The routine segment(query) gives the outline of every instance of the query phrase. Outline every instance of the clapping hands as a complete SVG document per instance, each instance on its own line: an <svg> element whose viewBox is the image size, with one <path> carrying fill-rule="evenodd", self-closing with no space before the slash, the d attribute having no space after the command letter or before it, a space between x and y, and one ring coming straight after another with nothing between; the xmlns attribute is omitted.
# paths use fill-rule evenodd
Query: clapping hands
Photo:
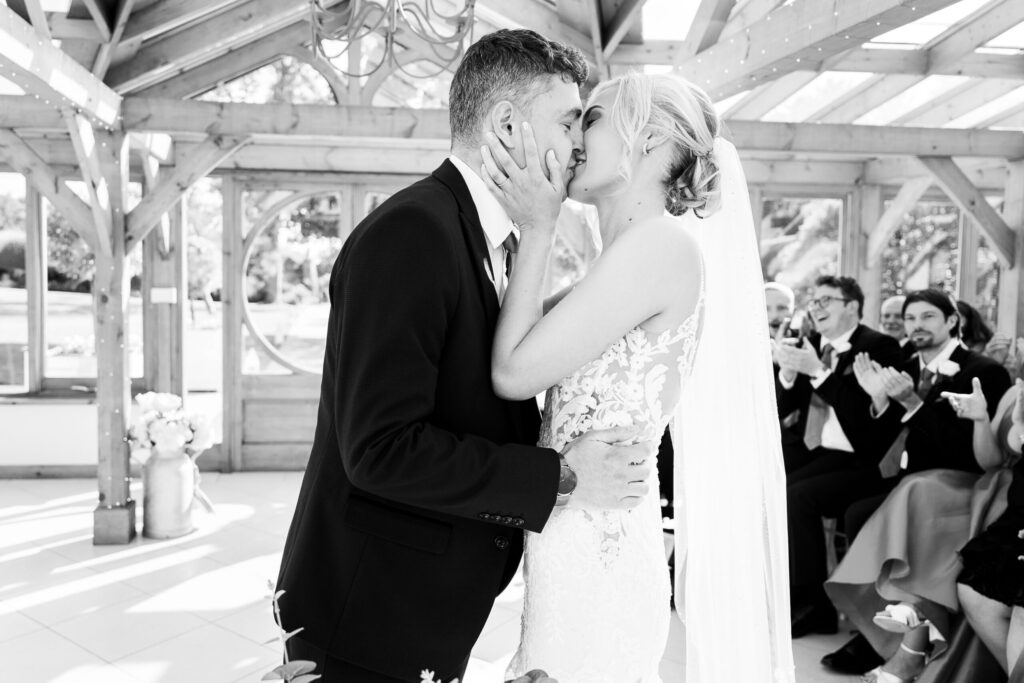
<svg viewBox="0 0 1024 683"><path fill-rule="evenodd" d="M989 421L987 401L982 391L982 387L979 379L975 376L972 380L972 392L968 394L960 394L942 391L940 395L948 400L958 417L975 421ZM1020 403L1020 397L1018 393L1018 403Z"/></svg>
<svg viewBox="0 0 1024 683"><path fill-rule="evenodd" d="M805 337L800 345L790 343L778 343L774 345L773 357L789 381L795 378L797 373L813 376L822 370L824 366L812 344Z"/></svg>
<svg viewBox="0 0 1024 683"><path fill-rule="evenodd" d="M890 399L895 400L909 410L920 400L915 392L913 378L905 372L889 367L884 367L873 361L867 353L861 352L856 355L853 364L854 374L860 385L871 398L877 412L883 411L887 406Z"/></svg>

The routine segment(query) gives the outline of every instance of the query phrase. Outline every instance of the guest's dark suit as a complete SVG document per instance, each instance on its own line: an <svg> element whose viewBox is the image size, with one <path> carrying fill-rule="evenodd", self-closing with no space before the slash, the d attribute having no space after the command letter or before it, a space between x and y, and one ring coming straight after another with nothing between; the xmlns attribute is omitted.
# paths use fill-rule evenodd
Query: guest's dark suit
<svg viewBox="0 0 1024 683"><path fill-rule="evenodd" d="M509 402L495 396L490 379L490 356L499 303L484 266L489 253L471 195L457 169L447 160L430 176L395 194L362 222L348 239L331 273L331 302L321 396L314 443L284 550L278 585L285 629L304 628L295 651L320 653L360 670L324 680L367 681L418 680L421 669L433 669L446 681L460 674L497 596L515 573L523 550L523 530L541 531L555 502L560 467L555 451L524 445L537 443L539 419L535 401Z"/></svg>
<svg viewBox="0 0 1024 683"><path fill-rule="evenodd" d="M968 394L972 392L972 378L978 377L988 406L989 417L993 416L1000 400L1011 385L1010 377L1004 367L989 357L957 346L948 359L959 365L959 371L952 377L938 375L920 407L905 423L901 421L906 412L900 404L892 401L889 407L876 421L880 432L886 435L890 443L905 425L909 430L905 446L908 457L908 467L900 475L936 468L952 469L981 473L973 452L973 422L958 418L948 400L941 397L942 392ZM902 367L913 379L916 388L919 382L921 371L919 358L915 357L906 361Z"/></svg>
<svg viewBox="0 0 1024 683"><path fill-rule="evenodd" d="M904 423L902 419L906 412L901 405L893 401L883 414L876 420L878 430L891 444L905 426L909 429L905 445L908 464L897 476L886 480L882 490L850 505L847 514L847 529L859 530L901 479L908 474L931 469L953 469L977 473L983 472L975 458L973 448L973 422L957 417L948 400L941 397L941 392L968 394L973 391L972 378L977 377L981 383L988 407L989 417L993 416L1001 398L1011 385L1010 377L1004 367L988 357L957 346L948 359L961 367L953 377L938 376L923 401L923 405ZM920 380L920 360L916 356L905 361L901 368L913 378L916 388Z"/></svg>
<svg viewBox="0 0 1024 683"><path fill-rule="evenodd" d="M849 504L877 492L882 482L876 466L890 442L881 437L869 414L870 396L862 389L853 372L853 360L862 351L883 366L899 366L902 352L896 339L859 324L850 336L850 348L839 356L832 374L817 388L813 387L808 376L799 374L791 390L782 389L778 396L780 416L797 409L807 413L814 392L832 408L843 431L853 448L853 453L819 447L809 452L809 463L788 474L787 485L790 561L790 579L795 603L809 605L825 613L824 621L832 609L822 587L827 572L821 517L842 517ZM819 352L820 339L816 336L810 340Z"/></svg>

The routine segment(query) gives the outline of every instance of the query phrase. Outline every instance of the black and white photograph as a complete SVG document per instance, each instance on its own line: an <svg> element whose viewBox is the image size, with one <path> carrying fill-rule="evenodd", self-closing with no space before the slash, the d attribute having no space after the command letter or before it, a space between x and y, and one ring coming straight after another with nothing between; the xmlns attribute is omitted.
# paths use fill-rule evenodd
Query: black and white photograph
<svg viewBox="0 0 1024 683"><path fill-rule="evenodd" d="M0 4L0 644L1 680L38 683L1024 683L1024 1L1010 0L9 0Z"/></svg>

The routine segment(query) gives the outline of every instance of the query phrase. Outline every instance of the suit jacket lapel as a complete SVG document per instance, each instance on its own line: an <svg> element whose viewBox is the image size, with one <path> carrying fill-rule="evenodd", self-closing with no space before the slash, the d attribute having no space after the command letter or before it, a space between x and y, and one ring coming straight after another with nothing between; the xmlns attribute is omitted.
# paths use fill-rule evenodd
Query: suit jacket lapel
<svg viewBox="0 0 1024 683"><path fill-rule="evenodd" d="M484 307L488 336L493 337L499 311L497 295L486 264L489 263L490 253L475 204L461 174L450 161L446 160L432 175L449 188L458 202L461 227L472 262L471 266ZM523 443L535 444L539 435L538 429L539 425L537 405L533 398L525 401L504 401L510 418L515 425Z"/></svg>
<svg viewBox="0 0 1024 683"><path fill-rule="evenodd" d="M490 257L484 234L477 211L468 188L459 171L450 161L445 160L439 168L434 171L433 175L451 190L459 207L461 229L471 257L471 265L485 309L489 329L493 330L496 324L499 307L494 285L489 276L487 266Z"/></svg>

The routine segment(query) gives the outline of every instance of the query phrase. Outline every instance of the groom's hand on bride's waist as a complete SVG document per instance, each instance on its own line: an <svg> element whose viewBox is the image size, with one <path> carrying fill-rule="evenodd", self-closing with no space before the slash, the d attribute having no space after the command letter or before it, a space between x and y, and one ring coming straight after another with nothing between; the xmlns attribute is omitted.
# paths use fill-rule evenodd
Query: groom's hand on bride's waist
<svg viewBox="0 0 1024 683"><path fill-rule="evenodd" d="M562 453L568 465L576 473L576 487L567 502L567 507L579 507L613 509L625 509L635 507L648 494L651 470L655 463L658 444L650 441L633 444L627 443L636 437L636 430L632 427L621 427L588 432L566 446Z"/></svg>

